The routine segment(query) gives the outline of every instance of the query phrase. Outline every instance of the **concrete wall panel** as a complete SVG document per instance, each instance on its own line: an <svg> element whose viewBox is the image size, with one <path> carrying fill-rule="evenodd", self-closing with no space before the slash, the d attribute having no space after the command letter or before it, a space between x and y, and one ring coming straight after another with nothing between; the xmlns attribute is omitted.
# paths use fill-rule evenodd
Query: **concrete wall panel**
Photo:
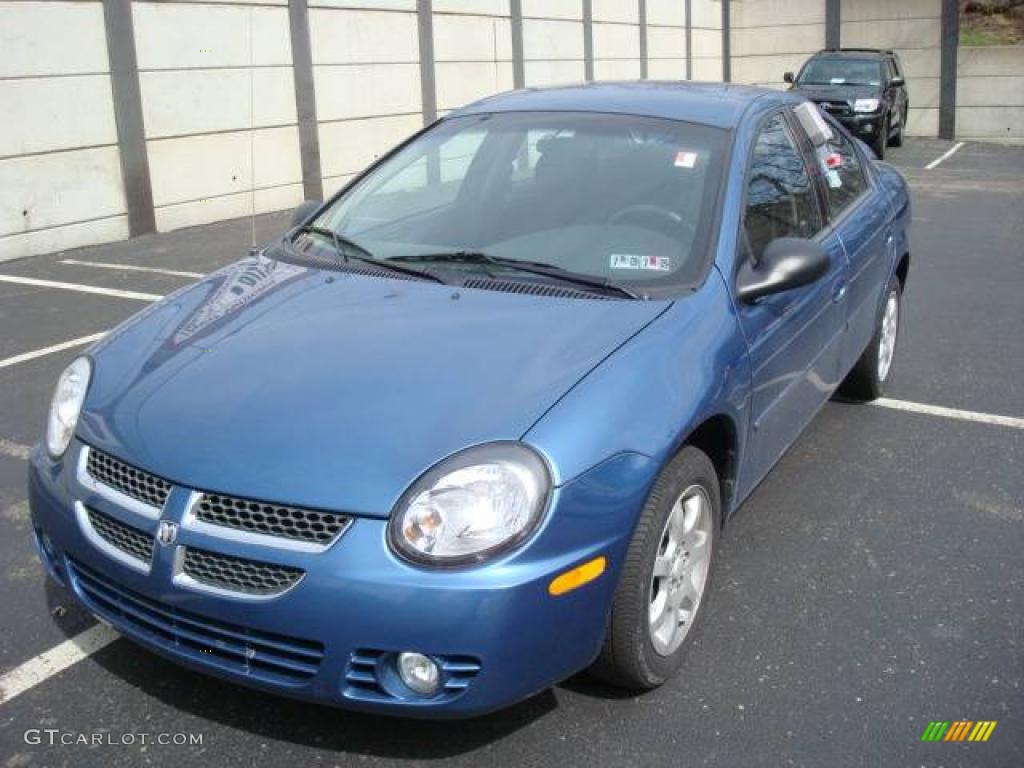
<svg viewBox="0 0 1024 768"><path fill-rule="evenodd" d="M685 0L647 0L647 20L649 25L660 25L685 27Z"/></svg>
<svg viewBox="0 0 1024 768"><path fill-rule="evenodd" d="M5 118L0 121L0 157L6 157L89 146L116 144L117 139L109 74L61 77L38 77L22 79L0 80L0 113Z"/></svg>
<svg viewBox="0 0 1024 768"><path fill-rule="evenodd" d="M478 16L436 15L433 21L435 61L470 61L483 62L512 60L511 33L511 25L508 19Z"/></svg>
<svg viewBox="0 0 1024 768"><path fill-rule="evenodd" d="M664 58L677 59L685 59L686 53L686 35L685 28L650 26L648 30L648 54L650 59Z"/></svg>
<svg viewBox="0 0 1024 768"><path fill-rule="evenodd" d="M556 85L583 82L585 75L583 59L576 60L542 61L525 61L525 80L527 86L541 87L547 85Z"/></svg>
<svg viewBox="0 0 1024 768"><path fill-rule="evenodd" d="M246 67L253 63L258 66L274 65L291 66L291 55L288 13L285 8L253 6L176 3L134 2L133 8L139 70L226 67Z"/></svg>
<svg viewBox="0 0 1024 768"><path fill-rule="evenodd" d="M120 177L119 153L116 147L101 147L8 158L0 161L0 236L112 217L127 212Z"/></svg>
<svg viewBox="0 0 1024 768"><path fill-rule="evenodd" d="M472 62L450 63L439 62L436 66L437 100L440 109L454 109L489 95L513 89L513 65L509 62Z"/></svg>
<svg viewBox="0 0 1024 768"><path fill-rule="evenodd" d="M583 25L577 22L527 19L523 20L524 56L525 60L582 60L584 55Z"/></svg>
<svg viewBox="0 0 1024 768"><path fill-rule="evenodd" d="M108 71L108 63L102 4L98 2L9 2L0 2L0 77L23 77L60 74L100 73Z"/></svg>
<svg viewBox="0 0 1024 768"><path fill-rule="evenodd" d="M382 62L418 63L418 42L416 14L370 11L310 9L310 31L313 61L315 65L332 64L360 64Z"/></svg>
<svg viewBox="0 0 1024 768"><path fill-rule="evenodd" d="M640 41L639 28L634 25L594 23L593 28L594 54L595 59L639 59L640 53Z"/></svg>
<svg viewBox="0 0 1024 768"><path fill-rule="evenodd" d="M639 4L634 0L592 0L592 13L594 22L619 22L633 24L638 23Z"/></svg>
<svg viewBox="0 0 1024 768"><path fill-rule="evenodd" d="M420 79L419 66L415 64L390 65L386 64L368 64L344 66L317 66L314 70L318 117L322 121L340 120L356 117L369 117L398 114L419 113L421 109Z"/></svg>
<svg viewBox="0 0 1024 768"><path fill-rule="evenodd" d="M185 135L291 124L297 122L293 75L290 67L160 71L140 73L144 120L148 139Z"/></svg>

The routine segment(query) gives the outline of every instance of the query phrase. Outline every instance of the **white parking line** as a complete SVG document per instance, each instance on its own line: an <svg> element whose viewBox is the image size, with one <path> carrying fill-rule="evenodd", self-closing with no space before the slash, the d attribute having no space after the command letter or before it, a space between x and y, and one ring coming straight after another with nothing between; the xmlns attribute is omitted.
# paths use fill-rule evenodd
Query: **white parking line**
<svg viewBox="0 0 1024 768"><path fill-rule="evenodd" d="M31 447L0 438L0 454L6 455L18 459L28 459L31 451Z"/></svg>
<svg viewBox="0 0 1024 768"><path fill-rule="evenodd" d="M98 340L106 334L106 331L74 339L41 349L25 353L2 360L0 360L0 369L8 367L53 353L65 350L71 348L88 344Z"/></svg>
<svg viewBox="0 0 1024 768"><path fill-rule="evenodd" d="M173 276L192 278L201 278L205 276L203 273L171 270L162 268L131 265L116 263L106 263L76 260L77 259L63 259L59 263L64 264L116 270L131 271L162 274Z"/></svg>
<svg viewBox="0 0 1024 768"><path fill-rule="evenodd" d="M0 703L6 703L12 699L105 647L121 636L116 631L104 624L100 623L61 643L55 647L33 658L0 677Z"/></svg>
<svg viewBox="0 0 1024 768"><path fill-rule="evenodd" d="M962 147L964 146L965 142L958 142L954 146L924 167L929 170L934 168L950 157Z"/></svg>
<svg viewBox="0 0 1024 768"><path fill-rule="evenodd" d="M0 282L4 282L88 293L150 302L160 299L161 295L79 284L45 280L20 276L0 275Z"/></svg>
<svg viewBox="0 0 1024 768"><path fill-rule="evenodd" d="M1020 429L1024 429L1024 418L1020 418L1000 415L969 411L919 403L885 398L881 398L871 401L871 405L910 412L954 419Z"/></svg>

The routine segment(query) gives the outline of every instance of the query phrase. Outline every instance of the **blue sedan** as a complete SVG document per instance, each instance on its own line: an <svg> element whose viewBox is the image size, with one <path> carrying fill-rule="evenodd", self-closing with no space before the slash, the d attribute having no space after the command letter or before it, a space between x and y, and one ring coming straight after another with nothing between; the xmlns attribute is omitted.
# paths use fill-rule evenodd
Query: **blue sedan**
<svg viewBox="0 0 1024 768"><path fill-rule="evenodd" d="M32 454L29 482L35 544L50 574L95 614L138 643L189 667L265 690L354 709L424 717L463 717L508 706L584 669L631 690L659 686L678 669L707 604L722 526L838 388L851 398L876 398L889 379L909 262L909 199L903 178L798 95L727 85L637 83L520 91L485 99L445 117L392 151L327 202L300 205L291 230L262 250L150 306L70 364L58 381L44 441Z"/></svg>

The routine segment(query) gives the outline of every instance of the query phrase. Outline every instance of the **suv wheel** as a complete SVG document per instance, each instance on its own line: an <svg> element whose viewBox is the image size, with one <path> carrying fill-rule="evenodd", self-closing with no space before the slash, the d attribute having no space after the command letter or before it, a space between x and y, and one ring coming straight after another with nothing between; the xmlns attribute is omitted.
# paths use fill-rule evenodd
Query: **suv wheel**
<svg viewBox="0 0 1024 768"><path fill-rule="evenodd" d="M885 150L888 143L888 139L890 128L889 116L887 115L883 118L882 123L879 127L876 139L871 146L878 160L883 160L885 156Z"/></svg>
<svg viewBox="0 0 1024 768"><path fill-rule="evenodd" d="M889 139L889 145L895 147L901 147L903 144L903 138L907 115L907 108L905 105L901 112L901 114L898 128L895 134Z"/></svg>

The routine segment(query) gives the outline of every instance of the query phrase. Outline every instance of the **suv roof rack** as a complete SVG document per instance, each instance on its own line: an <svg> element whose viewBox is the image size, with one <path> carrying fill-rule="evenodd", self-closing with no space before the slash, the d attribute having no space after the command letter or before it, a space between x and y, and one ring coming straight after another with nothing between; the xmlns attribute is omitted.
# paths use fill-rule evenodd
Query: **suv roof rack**
<svg viewBox="0 0 1024 768"><path fill-rule="evenodd" d="M889 55L895 55L895 51L891 49L884 49L861 47L831 47L819 50L818 53L833 53L852 52L875 53Z"/></svg>

